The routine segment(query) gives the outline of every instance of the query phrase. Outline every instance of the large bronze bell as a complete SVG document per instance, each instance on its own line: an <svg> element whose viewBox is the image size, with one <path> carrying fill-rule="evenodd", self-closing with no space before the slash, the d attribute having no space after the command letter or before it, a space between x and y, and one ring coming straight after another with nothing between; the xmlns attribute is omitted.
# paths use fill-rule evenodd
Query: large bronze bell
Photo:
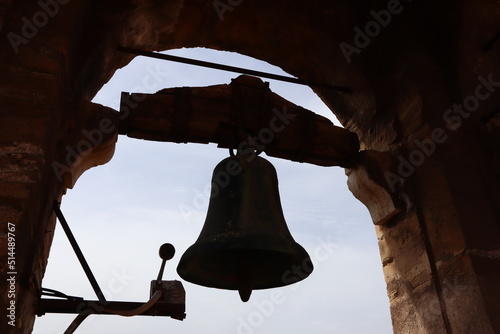
<svg viewBox="0 0 500 334"><path fill-rule="evenodd" d="M269 161L257 156L234 155L225 159L217 165L213 173L211 197L205 224L197 240L183 255L177 269L178 274L187 281L204 286L232 290L238 290L242 301L247 302L253 289L264 289L282 286L294 283L308 276L313 270L311 260L304 248L295 242L287 227L283 214L278 191L278 182L275 169ZM301 275L290 278L290 273L296 270L300 268Z"/></svg>

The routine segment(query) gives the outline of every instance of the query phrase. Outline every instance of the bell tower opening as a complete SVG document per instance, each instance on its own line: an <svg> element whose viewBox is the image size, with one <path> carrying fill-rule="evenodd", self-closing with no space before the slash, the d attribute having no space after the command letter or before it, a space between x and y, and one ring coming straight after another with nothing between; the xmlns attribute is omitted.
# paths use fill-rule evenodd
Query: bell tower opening
<svg viewBox="0 0 500 334"><path fill-rule="evenodd" d="M322 167L305 163L298 163L265 156L276 167L283 210L289 230L310 255L316 271L299 283L277 289L254 291L249 303L243 304L232 291L209 289L185 282L187 317L184 322L176 322L166 318L142 319L90 318L81 325L82 330L93 332L141 332L158 333L168 331L182 333L205 332L210 333L257 332L261 333L294 332L329 333L333 332L386 334L392 331L388 300L375 233L368 210L348 191L344 169L336 167ZM165 277L181 280L175 270L181 255L196 239L203 225L209 202L211 172L218 162L229 156L229 152L214 145L184 144L145 141L119 136L114 157L108 164L86 171L63 198L62 209L95 275L107 297L117 300L147 300L149 285L157 270L157 248L165 242L173 243L179 252L166 267ZM117 72L92 101L119 110L121 92L153 94L162 89L176 87L197 87L230 83L238 74L136 56L133 61ZM64 235L57 226L43 286L56 289L71 295L91 297L93 293ZM235 53L198 48L170 50L165 53L285 75L289 75L280 69L265 62ZM302 107L331 120L334 125L341 126L334 115L309 87L263 79L273 92ZM33 334L63 332L75 315L47 315L36 320ZM300 268L291 268L289 275L301 276ZM360 313L364 320L359 322Z"/></svg>

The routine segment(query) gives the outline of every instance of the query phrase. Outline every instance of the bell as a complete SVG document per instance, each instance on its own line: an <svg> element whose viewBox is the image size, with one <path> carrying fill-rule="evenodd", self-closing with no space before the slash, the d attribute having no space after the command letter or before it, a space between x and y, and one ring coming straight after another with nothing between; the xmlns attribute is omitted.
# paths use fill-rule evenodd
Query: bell
<svg viewBox="0 0 500 334"><path fill-rule="evenodd" d="M307 277L313 270L311 259L303 247L295 242L287 227L283 214L278 191L278 183L276 171L270 162L258 156L247 156L238 154L225 159L217 165L213 173L211 195L205 224L196 242L186 250L177 267L178 274L187 281L204 286L223 289L238 290L242 301L248 301L252 290L278 287L297 282Z"/></svg>

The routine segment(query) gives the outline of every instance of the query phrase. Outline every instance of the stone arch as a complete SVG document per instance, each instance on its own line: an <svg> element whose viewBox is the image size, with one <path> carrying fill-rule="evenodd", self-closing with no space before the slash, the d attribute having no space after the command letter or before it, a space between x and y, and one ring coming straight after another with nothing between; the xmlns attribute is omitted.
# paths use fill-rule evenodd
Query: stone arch
<svg viewBox="0 0 500 334"><path fill-rule="evenodd" d="M233 51L259 59L280 67L287 72L300 78L311 79L335 85L356 86L356 96L344 96L336 92L316 91L333 110L345 110L344 114L353 114L355 110L361 112L360 105L369 110L373 102L359 102L367 96L366 101L372 99L360 83L364 81L357 66L348 64L339 46L342 41L349 40L348 27L355 24L353 16L356 9L347 4L325 5L310 3L293 4L294 9L287 8L287 12L300 11L301 15L294 16L286 15L274 15L281 10L279 4L254 5L242 3L225 12L222 21L213 4L209 2L193 7L186 5L181 10L176 2L172 1L163 5L161 9L146 2L133 9L97 43L100 56L88 58L79 80L84 83L83 96L89 97L96 93L102 83L108 80L116 69L128 62L133 56L117 53L114 48L119 45L151 51L187 47L205 47L217 50ZM327 32L317 33L314 26L309 26L308 13L324 12L324 22L334 17L334 13L340 17L345 16L348 20L334 20ZM100 73L92 78L85 77L85 73ZM323 42L328 37L329 43ZM343 123L349 123L346 118Z"/></svg>

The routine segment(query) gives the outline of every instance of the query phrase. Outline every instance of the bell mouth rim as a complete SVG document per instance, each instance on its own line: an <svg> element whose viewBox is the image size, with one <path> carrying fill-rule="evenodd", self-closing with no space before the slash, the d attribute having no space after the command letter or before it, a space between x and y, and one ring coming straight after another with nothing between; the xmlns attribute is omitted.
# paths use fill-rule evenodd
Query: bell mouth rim
<svg viewBox="0 0 500 334"><path fill-rule="evenodd" d="M245 234L232 232L224 234L215 235L208 238L196 241L193 245L188 248L181 258L177 267L177 273L185 280L194 284L221 289L238 290L238 273L242 254L250 254L251 267L255 268L253 290L273 288L289 285L302 280L309 276L314 268L311 258L305 249L293 240L280 236L272 236L260 234ZM266 264L268 259L274 259L274 264L260 267L261 262ZM297 267L301 269L299 275L293 275ZM212 267L208 268L211 261Z"/></svg>

